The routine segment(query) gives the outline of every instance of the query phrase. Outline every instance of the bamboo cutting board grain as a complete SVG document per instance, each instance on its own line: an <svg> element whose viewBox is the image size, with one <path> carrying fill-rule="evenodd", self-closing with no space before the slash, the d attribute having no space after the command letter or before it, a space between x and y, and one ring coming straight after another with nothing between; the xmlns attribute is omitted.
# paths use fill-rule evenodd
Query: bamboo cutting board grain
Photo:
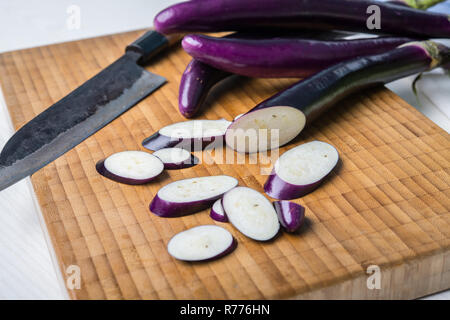
<svg viewBox="0 0 450 320"><path fill-rule="evenodd" d="M283 234L274 241L261 243L245 238L230 225L217 223L231 231L240 244L233 253L216 261L205 263L187 263L174 260L166 251L167 242L174 234L193 226L213 223L206 211L182 218L166 219L150 214L147 206L159 188L174 180L197 176L227 174L238 178L240 183L261 191L266 178L255 164L203 164L187 169L167 172L154 183L144 186L129 186L112 182L97 174L95 164L99 159L118 151L140 149L142 139L168 124L184 120L176 110L180 76L190 59L178 46L149 66L149 70L166 77L169 82L138 105L72 150L33 175L32 180L64 277L69 266L80 266L82 280L80 289L68 290L72 299L184 299L345 298L415 298L450 287L450 136L393 93L382 87L361 92L343 101L305 132L295 143L280 149L284 151L300 143L316 139L331 143L340 151L342 164L318 190L296 201L306 207L307 223L298 235ZM126 46L143 32L121 34L0 54L0 81L11 116L16 129L101 70L121 55ZM234 78L215 90L207 102L209 108L201 117L210 119L232 118L290 84L294 80L255 80ZM372 265L379 266L381 274L381 288L369 290L367 268Z"/></svg>

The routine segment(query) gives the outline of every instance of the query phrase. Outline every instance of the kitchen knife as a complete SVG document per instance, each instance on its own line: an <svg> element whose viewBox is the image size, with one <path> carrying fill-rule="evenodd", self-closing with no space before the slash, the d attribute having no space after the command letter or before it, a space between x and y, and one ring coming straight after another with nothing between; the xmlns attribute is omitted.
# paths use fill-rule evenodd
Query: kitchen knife
<svg viewBox="0 0 450 320"><path fill-rule="evenodd" d="M180 36L171 37L163 35L155 31L149 31L127 47L123 56L62 99L51 106L22 127L8 140L0 155L0 191L38 170L68 151L110 122L164 84L166 79L158 75L146 71L142 66L163 49L178 40Z"/></svg>

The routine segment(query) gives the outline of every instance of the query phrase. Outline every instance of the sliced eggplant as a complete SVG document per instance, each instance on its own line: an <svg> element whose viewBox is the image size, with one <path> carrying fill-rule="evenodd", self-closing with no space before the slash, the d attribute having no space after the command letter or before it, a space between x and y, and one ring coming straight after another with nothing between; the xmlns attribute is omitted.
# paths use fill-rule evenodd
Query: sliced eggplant
<svg viewBox="0 0 450 320"><path fill-rule="evenodd" d="M269 200L264 195L253 189L246 187L236 187L225 194L222 200L223 208L231 224L246 236L252 239L260 241L266 241L272 239L278 233L280 226L275 209Z"/></svg>
<svg viewBox="0 0 450 320"><path fill-rule="evenodd" d="M304 220L305 212L305 208L299 204L289 201L281 200L283 201L275 201L273 204L277 213L279 221L282 227L288 232L292 233L297 231L302 225Z"/></svg>
<svg viewBox="0 0 450 320"><path fill-rule="evenodd" d="M270 197L278 199L286 200L298 198L303 196L317 188L320 184L334 168L338 162L339 158L339 154L335 148L327 143L319 141L313 141L301 145L289 150L282 154L275 164L272 172L264 186L264 190Z"/></svg>
<svg viewBox="0 0 450 320"><path fill-rule="evenodd" d="M170 255L179 260L188 261L207 261L219 258L233 251L238 244L229 231L221 227L213 225L203 225L188 229L177 234L169 241L167 248Z"/></svg>
<svg viewBox="0 0 450 320"><path fill-rule="evenodd" d="M196 157L186 150L181 148L165 148L154 152L153 155L159 158L163 163L165 169L169 170L176 169L180 169L192 167L198 163L198 159Z"/></svg>
<svg viewBox="0 0 450 320"><path fill-rule="evenodd" d="M164 169L164 163L157 157L148 153L140 151L125 151L123 152L115 153L104 159L97 162L96 168L99 173L107 178L121 183L133 185L145 184L156 178Z"/></svg>
<svg viewBox="0 0 450 320"><path fill-rule="evenodd" d="M210 217L214 220L220 222L227 222L229 221L223 209L222 203L222 199L218 199L213 205L210 212Z"/></svg>
<svg viewBox="0 0 450 320"><path fill-rule="evenodd" d="M145 139L141 144L147 149L155 151L165 148L169 148L176 147L185 149L189 151L200 150L204 148L218 138L222 138L231 122L224 119L218 120L193 120L175 123L162 128L156 133Z"/></svg>
<svg viewBox="0 0 450 320"><path fill-rule="evenodd" d="M153 199L150 205L150 211L159 216L164 217L178 217L194 213L205 209L212 206L215 201L220 198L225 193L238 185L238 180L232 177L223 175L213 176L198 177L175 181L161 188Z"/></svg>

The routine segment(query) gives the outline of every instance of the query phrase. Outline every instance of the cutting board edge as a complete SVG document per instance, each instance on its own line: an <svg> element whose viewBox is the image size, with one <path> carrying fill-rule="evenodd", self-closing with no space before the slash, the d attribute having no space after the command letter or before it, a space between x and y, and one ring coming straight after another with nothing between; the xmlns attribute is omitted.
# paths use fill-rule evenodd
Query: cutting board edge
<svg viewBox="0 0 450 320"><path fill-rule="evenodd" d="M371 274L362 274L355 278L345 280L341 282L337 282L331 285L314 289L308 292L297 295L287 299L292 300L317 300L321 299L342 300L359 300L363 299L380 300L392 299L396 300L415 299L450 289L450 270L443 270L446 265L450 265L450 249L436 250L435 254L422 257L419 259L412 259L404 263L389 267L385 269L381 268L381 284L380 289L368 289L367 282ZM405 276L410 279L409 282L415 284L412 286L406 286L398 285L405 283ZM440 271L436 264L442 268Z"/></svg>

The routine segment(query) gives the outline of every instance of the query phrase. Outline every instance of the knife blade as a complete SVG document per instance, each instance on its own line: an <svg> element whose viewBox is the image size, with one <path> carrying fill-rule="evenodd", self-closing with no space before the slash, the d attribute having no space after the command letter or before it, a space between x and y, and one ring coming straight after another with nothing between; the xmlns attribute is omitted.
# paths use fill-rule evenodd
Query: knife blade
<svg viewBox="0 0 450 320"><path fill-rule="evenodd" d="M0 190L4 189L38 170L65 153L80 143L146 97L165 83L166 79L158 75L148 72L141 66L162 50L177 40L179 36L169 38L155 31L149 31L126 48L125 54L98 74L38 115L18 130L8 141L0 154Z"/></svg>

